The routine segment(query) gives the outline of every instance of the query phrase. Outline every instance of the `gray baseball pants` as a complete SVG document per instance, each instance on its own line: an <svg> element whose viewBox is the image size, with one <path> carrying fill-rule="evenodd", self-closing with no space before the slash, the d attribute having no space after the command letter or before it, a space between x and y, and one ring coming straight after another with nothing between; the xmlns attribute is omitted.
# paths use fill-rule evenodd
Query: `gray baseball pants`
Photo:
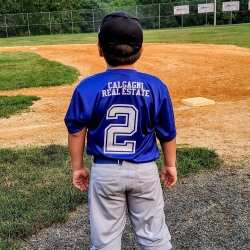
<svg viewBox="0 0 250 250"><path fill-rule="evenodd" d="M157 167L155 162L136 164L124 161L122 165L114 164L99 164L93 163L91 173L91 178L89 190L89 205L90 213L91 239L93 246L90 250L120 250L122 233L124 229L126 221L126 211L128 210L132 226L142 250L168 250L172 248L170 241L171 237L165 221L163 197Z"/></svg>

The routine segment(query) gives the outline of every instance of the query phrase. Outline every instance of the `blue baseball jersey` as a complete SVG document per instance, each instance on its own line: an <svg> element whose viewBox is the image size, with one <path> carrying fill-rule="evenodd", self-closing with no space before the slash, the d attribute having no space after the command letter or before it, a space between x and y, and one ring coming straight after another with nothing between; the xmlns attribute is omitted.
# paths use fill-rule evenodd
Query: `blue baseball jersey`
<svg viewBox="0 0 250 250"><path fill-rule="evenodd" d="M137 163L148 162L153 161L160 156L156 141L156 137L162 142L171 141L176 137L176 133L173 109L167 86L161 80L154 76L129 69L107 69L106 71L89 77L81 81L76 88L74 92L67 112L65 118L65 123L69 133L77 133L87 126L87 154L102 157L125 160Z"/></svg>

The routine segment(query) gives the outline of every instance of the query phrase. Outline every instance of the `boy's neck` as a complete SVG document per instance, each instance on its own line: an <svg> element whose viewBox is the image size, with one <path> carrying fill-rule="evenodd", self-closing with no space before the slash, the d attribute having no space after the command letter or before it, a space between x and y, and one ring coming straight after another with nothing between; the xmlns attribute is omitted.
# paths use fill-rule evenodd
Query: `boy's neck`
<svg viewBox="0 0 250 250"><path fill-rule="evenodd" d="M128 65L122 65L114 67L108 64L107 65L107 69L113 69L111 70L116 69L134 69L134 64Z"/></svg>

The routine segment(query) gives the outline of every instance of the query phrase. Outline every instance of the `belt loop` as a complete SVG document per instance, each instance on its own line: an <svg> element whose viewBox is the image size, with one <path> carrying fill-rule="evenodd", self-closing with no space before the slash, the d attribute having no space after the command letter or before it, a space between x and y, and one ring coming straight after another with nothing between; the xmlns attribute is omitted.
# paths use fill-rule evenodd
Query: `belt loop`
<svg viewBox="0 0 250 250"><path fill-rule="evenodd" d="M122 166L123 160L118 159L118 165Z"/></svg>

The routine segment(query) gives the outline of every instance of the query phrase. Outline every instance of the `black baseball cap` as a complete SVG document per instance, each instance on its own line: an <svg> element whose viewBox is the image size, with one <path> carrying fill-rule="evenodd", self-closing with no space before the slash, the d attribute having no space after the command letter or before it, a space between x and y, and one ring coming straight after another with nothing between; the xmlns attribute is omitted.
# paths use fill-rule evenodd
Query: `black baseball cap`
<svg viewBox="0 0 250 250"><path fill-rule="evenodd" d="M113 48L118 45L127 45L133 48L133 52L130 54L135 54L141 49L143 41L143 34L140 22L136 17L126 12L120 11L107 14L103 19L99 28L98 37L99 41L99 45L108 52L112 52Z"/></svg>

